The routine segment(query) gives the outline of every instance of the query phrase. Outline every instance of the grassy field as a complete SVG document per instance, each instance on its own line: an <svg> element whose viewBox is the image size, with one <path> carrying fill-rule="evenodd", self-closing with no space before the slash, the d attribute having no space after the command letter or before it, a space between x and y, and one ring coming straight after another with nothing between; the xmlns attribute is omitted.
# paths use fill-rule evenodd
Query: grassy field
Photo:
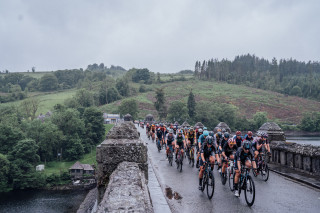
<svg viewBox="0 0 320 213"><path fill-rule="evenodd" d="M81 159L74 161L61 161L63 162L57 161L49 162L45 165L45 169L44 174L48 176L52 174L60 174L64 172L67 172L70 167L77 161L78 161L84 164L96 165L96 147L94 147L90 153L84 155ZM106 134L107 134L110 129L115 125L111 124L105 124Z"/></svg>

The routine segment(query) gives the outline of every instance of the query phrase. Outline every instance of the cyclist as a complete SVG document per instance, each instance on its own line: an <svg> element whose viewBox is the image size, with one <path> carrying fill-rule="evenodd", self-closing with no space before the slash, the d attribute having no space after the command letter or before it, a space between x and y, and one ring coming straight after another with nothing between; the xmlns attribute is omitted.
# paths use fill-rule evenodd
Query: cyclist
<svg viewBox="0 0 320 213"><path fill-rule="evenodd" d="M188 131L186 135L187 147L187 151L188 153L191 147L192 150L196 142L196 134L193 128L191 127L189 131Z"/></svg>
<svg viewBox="0 0 320 213"><path fill-rule="evenodd" d="M146 133L149 134L151 128L150 127L149 123L147 123L146 128Z"/></svg>
<svg viewBox="0 0 320 213"><path fill-rule="evenodd" d="M258 132L257 135L256 139L255 137L252 143L252 151L253 149L255 159L258 159L258 155L263 151L263 146L268 152L269 157L270 155L270 146L268 151L268 144L269 146L267 139L267 134L262 132ZM256 164L256 162L253 162L253 164Z"/></svg>
<svg viewBox="0 0 320 213"><path fill-rule="evenodd" d="M209 134L209 132L207 131L203 131L203 134L201 134L197 140L198 142L197 146L198 146L197 162L196 167L199 168L200 150L201 151L202 144L204 143L205 139ZM200 129L199 132L201 131L202 132L202 129Z"/></svg>
<svg viewBox="0 0 320 213"><path fill-rule="evenodd" d="M168 135L167 133L165 142L167 146L166 153L168 159L169 149L170 149L173 154L173 144L175 140L175 134L174 136L173 131L174 130L170 129Z"/></svg>
<svg viewBox="0 0 320 213"><path fill-rule="evenodd" d="M199 188L201 191L202 187L202 180L204 172L204 167L208 162L206 161L210 161L211 167L211 171L213 171L215 159L216 156L217 158L217 149L214 143L214 138L211 136L206 136L201 148L200 168L199 177ZM206 132L205 130L203 135L205 135L207 131Z"/></svg>
<svg viewBox="0 0 320 213"><path fill-rule="evenodd" d="M244 140L250 141L252 143L254 138L253 137L253 133L251 131L247 131L249 132L245 135Z"/></svg>
<svg viewBox="0 0 320 213"><path fill-rule="evenodd" d="M245 165L246 167L251 168L252 165L251 160L254 161L254 154L251 148L251 143L248 141L244 141L243 146L239 148L238 149L235 156L235 171L236 173L234 181L235 192L235 196L239 197L238 185L240 176L241 174L241 165ZM253 168L256 169L256 167L257 166L253 165Z"/></svg>
<svg viewBox="0 0 320 213"><path fill-rule="evenodd" d="M219 172L221 172L221 165L222 164L221 159L222 149L224 146L228 141L230 136L228 132L225 132L223 135L222 139L221 139L219 144L218 145L218 154L219 158L217 159L218 163L218 168L216 169L220 170Z"/></svg>
<svg viewBox="0 0 320 213"><path fill-rule="evenodd" d="M222 174L226 175L226 171L225 170L227 166L228 160L234 160L234 155L238 148L234 139L231 138L227 141L229 142L225 144L222 149Z"/></svg>
<svg viewBox="0 0 320 213"><path fill-rule="evenodd" d="M185 139L183 133L182 135L182 130L178 130L177 132L177 136L176 134L175 138L176 152L175 159L177 159L177 155L179 150L181 150L182 154L183 155L185 144Z"/></svg>
<svg viewBox="0 0 320 213"><path fill-rule="evenodd" d="M218 131L214 136L216 146L218 147L222 139L222 135L221 131Z"/></svg>
<svg viewBox="0 0 320 213"><path fill-rule="evenodd" d="M242 146L243 139L241 135L241 131L237 131L235 136L233 138L236 142L237 146L240 147Z"/></svg>
<svg viewBox="0 0 320 213"><path fill-rule="evenodd" d="M160 128L160 126L157 130L156 135L156 139L157 143L159 143L160 147L160 151L161 149L162 142L163 136L163 134Z"/></svg>

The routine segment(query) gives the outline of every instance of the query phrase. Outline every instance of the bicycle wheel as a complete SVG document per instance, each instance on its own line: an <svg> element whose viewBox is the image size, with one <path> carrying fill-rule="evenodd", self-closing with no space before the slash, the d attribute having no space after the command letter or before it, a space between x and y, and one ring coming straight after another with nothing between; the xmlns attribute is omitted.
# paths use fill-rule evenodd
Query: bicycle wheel
<svg viewBox="0 0 320 213"><path fill-rule="evenodd" d="M247 178L243 181L247 181L244 183L246 186L244 191L245 195L245 199L248 206L252 206L254 202L255 198L255 187L253 179L252 180L251 176L247 176Z"/></svg>
<svg viewBox="0 0 320 213"><path fill-rule="evenodd" d="M207 172L209 173L208 177L207 186L207 195L210 200L212 198L214 193L215 183L214 177L212 171Z"/></svg>
<svg viewBox="0 0 320 213"><path fill-rule="evenodd" d="M228 176L229 182L229 187L231 191L234 191L234 181L235 173L233 173L233 168L231 168L228 175L229 177Z"/></svg>
<svg viewBox="0 0 320 213"><path fill-rule="evenodd" d="M205 188L206 184L207 186L207 181L208 177L207 176L207 172L205 172L203 176L202 187L201 191L203 192Z"/></svg>
<svg viewBox="0 0 320 213"><path fill-rule="evenodd" d="M180 172L182 172L182 168L183 162L181 159L180 166Z"/></svg>
<svg viewBox="0 0 320 213"><path fill-rule="evenodd" d="M227 180L227 174L225 173L221 173L221 177L222 185L225 185Z"/></svg>
<svg viewBox="0 0 320 213"><path fill-rule="evenodd" d="M266 164L262 165L262 172L261 170L262 179L265 181L267 181L269 177L269 169L267 164L265 163Z"/></svg>

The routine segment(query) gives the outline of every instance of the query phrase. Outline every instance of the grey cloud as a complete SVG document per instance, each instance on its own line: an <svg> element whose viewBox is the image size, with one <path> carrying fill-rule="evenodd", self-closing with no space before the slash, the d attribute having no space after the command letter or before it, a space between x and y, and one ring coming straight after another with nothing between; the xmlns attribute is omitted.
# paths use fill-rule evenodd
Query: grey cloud
<svg viewBox="0 0 320 213"><path fill-rule="evenodd" d="M0 70L7 69L11 71L25 71L34 66L39 70L50 70L86 67L89 63L102 62L108 65L120 65L126 68L137 67L146 67L155 72L174 72L184 69L192 69L196 60L200 60L212 58L227 58L232 59L235 55L250 53L270 59L274 56L278 58L295 58L299 60L319 60L320 46L318 41L319 27L319 21L318 12L320 8L318 1L275 1L244 1L179 0L175 1L127 0L91 1L87 0L53 1L33 0L29 1L17 0L0 0Z"/></svg>

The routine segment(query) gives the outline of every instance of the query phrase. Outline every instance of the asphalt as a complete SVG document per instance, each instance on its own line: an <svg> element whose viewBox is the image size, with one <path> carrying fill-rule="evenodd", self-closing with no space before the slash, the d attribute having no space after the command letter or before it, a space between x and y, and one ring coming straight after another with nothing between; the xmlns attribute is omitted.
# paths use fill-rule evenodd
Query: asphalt
<svg viewBox="0 0 320 213"><path fill-rule="evenodd" d="M159 154L154 142L146 138L145 129L138 128L141 135L141 139L147 142L149 158L150 162L161 188L162 192L166 198L172 212L262 212L319 212L320 206L320 190L301 183L274 172L270 172L270 176L267 182L263 181L260 177L253 178L256 186L256 195L255 202L252 207L248 207L245 201L243 192L240 198L235 197L229 188L228 183L223 186L220 180L220 176L216 169L214 173L215 179L215 193L210 201L205 192L198 191L198 169L190 167L186 160L184 162L183 170L180 174L174 165L171 167L166 159L164 149Z"/></svg>

